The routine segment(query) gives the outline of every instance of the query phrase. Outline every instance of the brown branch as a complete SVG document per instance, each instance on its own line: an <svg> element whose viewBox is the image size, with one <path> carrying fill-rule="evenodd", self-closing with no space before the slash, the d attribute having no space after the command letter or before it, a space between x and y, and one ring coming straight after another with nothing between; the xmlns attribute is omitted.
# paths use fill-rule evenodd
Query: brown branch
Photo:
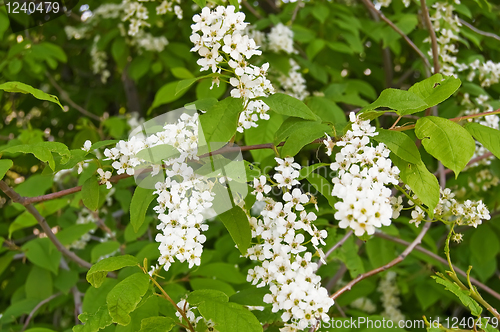
<svg viewBox="0 0 500 332"><path fill-rule="evenodd" d="M416 245L415 249L434 259L447 266L448 266L447 260L441 257L426 249L419 245ZM496 292L487 286L476 279L472 277L470 277L471 282L476 285L495 298L500 300L500 294ZM375 232L375 236L409 247L410 243L404 240L390 236L384 233L380 232ZM466 278L467 278L466 272L454 266L454 270L459 274Z"/></svg>
<svg viewBox="0 0 500 332"><path fill-rule="evenodd" d="M49 302L56 297L57 297L63 293L59 292L58 292L43 300L38 303L32 310L29 314L21 330L21 332L25 331L25 330L29 324L33 316L40 307Z"/></svg>
<svg viewBox="0 0 500 332"><path fill-rule="evenodd" d="M460 18L459 19L460 23L467 27L478 34L488 37L493 38L499 41L500 41L500 36L497 35L493 33L480 30L473 26L471 24Z"/></svg>
<svg viewBox="0 0 500 332"><path fill-rule="evenodd" d="M439 73L440 69L439 60L439 56L437 40L436 36L430 17L428 9L426 4L426 0L420 0L423 19L427 28L429 31L431 42L431 47L433 58L433 64L434 74ZM427 116L431 115L433 108L426 109L425 115ZM436 112L437 113L437 108L435 108Z"/></svg>
<svg viewBox="0 0 500 332"><path fill-rule="evenodd" d="M46 73L47 78L48 77L49 81L59 93L61 99L65 101L74 108L78 111L84 115L97 121L101 121L100 117L88 111L74 102L70 97L68 93L60 87L53 77L47 72Z"/></svg>
<svg viewBox="0 0 500 332"><path fill-rule="evenodd" d="M426 67L431 68L430 64L427 58L421 51L405 33L400 29L379 10L376 8L370 0L362 0L366 6L370 8L372 10L387 24L402 37L408 43L410 47L414 49L417 54L421 57Z"/></svg>
<svg viewBox="0 0 500 332"><path fill-rule="evenodd" d="M421 232L409 246L396 258L390 262L378 268L372 270L366 273L361 274L347 284L332 295L331 296L332 299L335 299L345 292L351 290L354 285L367 278L382 272L390 268L404 260L413 250L417 245L421 243L422 239L430 228L431 224L429 221L423 227Z"/></svg>
<svg viewBox="0 0 500 332"><path fill-rule="evenodd" d="M46 220L32 204L23 204L23 197L22 197L9 186L2 180L0 180L0 189L15 202L20 203L24 205L29 213L33 215L47 236L61 253L63 254L81 266L90 269L92 264L84 260L72 252L63 245L61 243L54 234L51 229Z"/></svg>
<svg viewBox="0 0 500 332"><path fill-rule="evenodd" d="M439 73L440 69L439 60L438 48L436 35L432 24L427 6L425 0L420 0L422 13L425 24L429 31L429 33L431 41L431 45L433 57L433 62L434 74L435 74Z"/></svg>

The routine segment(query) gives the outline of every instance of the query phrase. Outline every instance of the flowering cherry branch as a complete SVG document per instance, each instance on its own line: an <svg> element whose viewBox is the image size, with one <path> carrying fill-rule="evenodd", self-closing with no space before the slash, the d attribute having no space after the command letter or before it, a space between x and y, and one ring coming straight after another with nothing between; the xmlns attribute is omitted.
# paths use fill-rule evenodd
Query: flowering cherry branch
<svg viewBox="0 0 500 332"><path fill-rule="evenodd" d="M412 243L396 258L390 262L380 267L359 275L354 279L352 280L346 285L330 296L334 300L346 291L350 291L353 286L363 280L367 278L382 272L390 268L403 261L413 250L419 244L420 244L423 238L429 229L432 223L428 222L423 226L422 230Z"/></svg>

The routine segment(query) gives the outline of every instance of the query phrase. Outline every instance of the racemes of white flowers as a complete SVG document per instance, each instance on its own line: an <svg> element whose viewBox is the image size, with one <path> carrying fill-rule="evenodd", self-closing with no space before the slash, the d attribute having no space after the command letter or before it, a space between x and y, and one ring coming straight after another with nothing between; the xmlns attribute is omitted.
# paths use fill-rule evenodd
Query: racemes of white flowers
<svg viewBox="0 0 500 332"><path fill-rule="evenodd" d="M459 225L465 225L477 228L478 225L482 224L482 220L490 220L490 215L488 209L482 201L475 201L467 200L460 204L455 198L455 194L448 188L444 189L440 189L440 199L434 211L434 218L438 218L444 220L454 221ZM425 211L417 205L411 214L412 218L409 223L414 223L417 228L421 222L425 220L426 216ZM420 201L416 195L413 195L413 200L418 203L420 203ZM413 205L416 204L410 200L408 204Z"/></svg>
<svg viewBox="0 0 500 332"><path fill-rule="evenodd" d="M190 268L195 265L199 265L205 239L206 239L202 232L208 230L208 225L204 224L204 214L212 205L214 194L211 190L214 183L198 174L187 164L187 159L197 159L198 127L198 115L182 114L176 123L166 124L162 130L146 137L140 138L133 136L129 141L119 141L115 148L105 150L104 155L113 161L112 166L116 169L118 174L135 175L135 167L148 163L136 156L141 150L161 145L167 145L176 148L181 155L163 161L166 177L164 181L156 182L154 194L158 194L157 201L158 205L154 207L160 221L157 227L161 232L156 236L160 252L159 264L167 271L176 258L180 262L188 261ZM159 165L152 165L154 174L158 174L161 170ZM107 178L109 174L103 174L100 179Z"/></svg>
<svg viewBox="0 0 500 332"><path fill-rule="evenodd" d="M312 212L305 211L303 204L309 202L308 196L302 193L299 188L294 188L291 192L287 191L282 196L284 203L259 195L258 199L266 203L258 218L250 218L252 234L258 243L248 249L247 256L253 260L259 261L263 264L248 271L247 280L258 287L269 285L271 294L265 294L264 301L273 305L273 312L283 311L281 316L286 326L280 331L297 331L313 324L318 320L328 319L327 312L334 302L328 295L328 291L321 286L321 279L315 272L318 266L312 259L312 255L306 248L306 236L311 236L310 241L321 257L325 257L319 246L325 244L323 240L327 235L326 231L318 229L313 223L317 216ZM300 167L292 158L276 159L278 163L275 176L278 188L289 189L296 183ZM266 190L265 177L255 181L254 186L258 195ZM287 177L291 181L284 181Z"/></svg>
<svg viewBox="0 0 500 332"><path fill-rule="evenodd" d="M302 75L300 71L300 66L292 58L289 61L291 67L287 75L281 74L278 78L281 88L285 94L287 94L300 100L303 100L310 95L307 90L306 81Z"/></svg>
<svg viewBox="0 0 500 332"><path fill-rule="evenodd" d="M401 305L401 301L399 297L400 293L396 280L397 274L393 271L388 271L384 278L380 282L377 290L382 293L381 300L384 310L381 315L395 322L403 321L405 317L402 313L398 307Z"/></svg>
<svg viewBox="0 0 500 332"><path fill-rule="evenodd" d="M221 73L222 69L232 71L235 77L230 77L229 82L233 88L230 95L234 98L239 98L243 100L244 110L240 115L237 131L242 132L246 129L257 126L256 122L259 117L266 120L270 117L265 113L270 109L262 100L252 100L258 97L264 97L274 93L274 89L271 83L266 77L270 65L266 63L259 67L251 64L247 61L253 56L262 54L254 40L243 32L248 24L244 22L245 14L241 12L235 12L235 6L219 6L213 10L207 7L203 8L200 14L194 15L193 19L195 23L191 25L192 33L190 39L195 46L190 51L197 52L202 57L196 62L202 67L201 71L210 70L214 73ZM214 83L219 82L219 77L214 77Z"/></svg>
<svg viewBox="0 0 500 332"><path fill-rule="evenodd" d="M398 184L399 170L396 166L392 166L392 162L388 157L390 152L383 143L373 146L370 142L370 138L378 134L368 120L363 121L352 112L350 116L352 126L340 141L333 143L329 137L325 143L327 147L333 144L342 148L335 156L335 161L330 166L332 170L337 171L338 175L332 181L334 185L332 194L341 200L335 204L336 211L335 219L339 220L339 228L350 228L354 231L356 236L361 236L366 233L371 236L378 227L390 225L393 212L391 201L391 190L385 185L392 184ZM331 149L326 152L331 154Z"/></svg>
<svg viewBox="0 0 500 332"><path fill-rule="evenodd" d="M280 23L272 27L270 32L267 36L268 45L267 46L269 50L277 53L283 51L288 54L296 53L293 46L293 38L294 34L292 30L288 27Z"/></svg>

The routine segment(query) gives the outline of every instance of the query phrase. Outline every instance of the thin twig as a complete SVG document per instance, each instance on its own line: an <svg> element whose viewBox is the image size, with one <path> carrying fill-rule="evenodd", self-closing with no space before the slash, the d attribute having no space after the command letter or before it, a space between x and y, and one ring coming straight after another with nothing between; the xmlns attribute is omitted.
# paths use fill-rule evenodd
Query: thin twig
<svg viewBox="0 0 500 332"><path fill-rule="evenodd" d="M33 215L48 237L60 252L81 266L90 269L92 264L84 260L72 252L63 245L61 243L54 234L51 229L46 220L32 204L23 204L26 208L29 213ZM5 194L11 198L13 202L20 203L22 204L23 198L2 180L0 180L0 188Z"/></svg>
<svg viewBox="0 0 500 332"><path fill-rule="evenodd" d="M340 289L331 296L332 299L335 299L345 292L351 290L354 285L367 278L382 272L388 269L404 260L413 250L417 245L421 243L422 239L430 228L431 224L429 221L423 227L421 232L409 246L396 258L390 262L378 268L372 270L366 273L358 275L355 279L352 280L346 285Z"/></svg>
<svg viewBox="0 0 500 332"><path fill-rule="evenodd" d="M296 18L300 7L302 7L302 0L298 0L296 3L296 8L295 6L291 19L292 24L294 22Z"/></svg>
<svg viewBox="0 0 500 332"><path fill-rule="evenodd" d="M262 17L249 3L245 0L243 0L242 3L245 8L249 11L258 19L262 19Z"/></svg>
<svg viewBox="0 0 500 332"><path fill-rule="evenodd" d="M21 331L22 332L26 329L30 322L33 316L40 307L49 302L56 297L57 297L63 293L59 292L58 292L43 300L36 305L29 314L25 322Z"/></svg>
<svg viewBox="0 0 500 332"><path fill-rule="evenodd" d="M75 285L71 289L73 296L75 309L74 307L75 322L75 326L76 325L80 324L78 317L82 312L82 301L81 296L82 298L82 294Z"/></svg>
<svg viewBox="0 0 500 332"><path fill-rule="evenodd" d="M499 41L500 41L500 36L497 35L493 33L480 30L473 26L471 24L460 18L459 19L460 23L467 27L478 34L488 37L493 38Z"/></svg>
<svg viewBox="0 0 500 332"><path fill-rule="evenodd" d="M419 245L416 245L415 249L434 259L447 266L448 266L447 260L428 250ZM495 298L500 300L500 294L496 292L487 286L476 279L472 277L470 277L471 282L476 285ZM376 231L374 235L381 238L397 243L404 246L409 246L410 243L402 239L397 238L393 237L381 232ZM456 272L464 277L468 277L467 276L466 272L455 266L454 267L455 272Z"/></svg>
<svg viewBox="0 0 500 332"><path fill-rule="evenodd" d="M377 13L380 18L385 22L405 40L415 51L422 59L426 67L431 68L430 64L427 58L421 51L405 33L400 29L379 10L376 8L370 0L362 0L365 4L367 6Z"/></svg>
<svg viewBox="0 0 500 332"><path fill-rule="evenodd" d="M345 242L353 233L352 229L351 231L347 232L342 239L331 247L325 254L324 260L325 259L337 249L342 246ZM323 265L323 262L320 260L318 263L316 271Z"/></svg>
<svg viewBox="0 0 500 332"><path fill-rule="evenodd" d="M429 35L431 40L431 47L432 53L434 74L438 74L440 70L439 59L439 54L437 40L433 25L432 24L429 13L426 3L426 0L420 0L422 13L424 21L426 26L429 31ZM432 108L426 109L425 115L428 116L432 113ZM433 114L436 115L438 114Z"/></svg>
<svg viewBox="0 0 500 332"><path fill-rule="evenodd" d="M47 78L48 77L49 81L59 93L60 98L65 101L74 108L81 113L86 116L98 121L102 121L100 117L90 112L77 104L70 98L68 93L60 87L53 77L47 72L46 73Z"/></svg>
<svg viewBox="0 0 500 332"><path fill-rule="evenodd" d="M433 62L434 74L435 74L439 73L440 69L439 60L439 56L437 40L435 32L432 24L427 6L425 0L420 0L422 13L424 21L426 26L429 31L429 33L431 41L431 45L433 57Z"/></svg>

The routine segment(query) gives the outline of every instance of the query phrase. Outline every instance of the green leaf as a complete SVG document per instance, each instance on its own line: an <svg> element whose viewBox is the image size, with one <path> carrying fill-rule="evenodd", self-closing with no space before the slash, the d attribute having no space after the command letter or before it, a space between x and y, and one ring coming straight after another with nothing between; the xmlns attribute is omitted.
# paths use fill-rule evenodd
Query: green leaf
<svg viewBox="0 0 500 332"><path fill-rule="evenodd" d="M35 207L40 213L44 218L54 213L67 206L67 199L62 198L39 203ZM37 224L38 222L34 216L27 211L25 211L17 217L14 222L9 225L9 238L14 231L18 230L23 228L30 227Z"/></svg>
<svg viewBox="0 0 500 332"><path fill-rule="evenodd" d="M113 271L120 269L124 267L133 266L137 266L137 259L130 255L122 255L124 256L113 257L107 258L100 261L93 265L87 273L86 278L89 283L96 288L100 287L104 281L108 272Z"/></svg>
<svg viewBox="0 0 500 332"><path fill-rule="evenodd" d="M243 110L243 105L241 99L229 97L220 101L199 117L202 131L206 142L228 142L235 134L238 122L239 115Z"/></svg>
<svg viewBox="0 0 500 332"><path fill-rule="evenodd" d="M141 320L141 328L139 332L165 332L169 331L176 325L176 321L169 317L164 317L156 316L154 317L145 318Z"/></svg>
<svg viewBox="0 0 500 332"><path fill-rule="evenodd" d="M181 93L176 94L176 89L180 81L173 81L175 82L170 82L162 86L157 92L154 99L153 103L149 109L148 108L147 114L149 115L153 109L159 106L170 103L178 99L183 96L183 94L188 91L185 90Z"/></svg>
<svg viewBox="0 0 500 332"><path fill-rule="evenodd" d="M459 79L452 76L444 76L440 74L435 74L433 76L415 84L407 90L413 93L419 97L424 100L427 105L420 110L437 105L447 99L460 87L461 83Z"/></svg>
<svg viewBox="0 0 500 332"><path fill-rule="evenodd" d="M173 67L175 68L171 68L171 71L174 76L175 77L179 79L187 79L194 78L194 75L187 69L183 67Z"/></svg>
<svg viewBox="0 0 500 332"><path fill-rule="evenodd" d="M162 164L162 160L167 160L178 157L180 154L179 150L171 145L167 144L160 144L152 147L146 148L139 151L136 155L137 158L142 159L148 162L155 164Z"/></svg>
<svg viewBox="0 0 500 332"><path fill-rule="evenodd" d="M469 292L460 288L456 283L452 282L446 278L443 274L437 272L437 276L431 276L439 284L445 286L445 289L448 290L457 296L464 306L468 308L473 316L480 316L482 312L482 308L475 300L470 297Z"/></svg>
<svg viewBox="0 0 500 332"><path fill-rule="evenodd" d="M391 158L393 162L400 170L400 177L403 182L408 185L423 203L428 207L430 212L433 214L434 209L438 204L440 193L439 184L435 176L429 172L427 168L423 162L417 164L409 163L396 156L392 156Z"/></svg>
<svg viewBox="0 0 500 332"><path fill-rule="evenodd" d="M486 262L491 260L496 257L496 256L500 250L500 245L498 241L497 237L493 229L487 224L475 229L470 240L470 249L474 257L480 262Z"/></svg>
<svg viewBox="0 0 500 332"><path fill-rule="evenodd" d="M309 183L328 200L329 205L333 208L335 204L338 200L334 197L331 195L333 187L330 181L329 181L322 176L316 173L311 173L305 177Z"/></svg>
<svg viewBox="0 0 500 332"><path fill-rule="evenodd" d="M27 299L35 299L41 301L51 296L52 294L52 286L53 288L52 276L49 270L33 265L26 279L26 282L24 286Z"/></svg>
<svg viewBox="0 0 500 332"><path fill-rule="evenodd" d="M30 262L44 269L47 269L57 275L58 269L62 255L56 248L48 238L38 238L28 242L22 247L25 252L26 256Z"/></svg>
<svg viewBox="0 0 500 332"><path fill-rule="evenodd" d="M498 158L500 159L500 130L495 129L476 123L473 122L466 124L465 129L477 140Z"/></svg>
<svg viewBox="0 0 500 332"><path fill-rule="evenodd" d="M17 145L9 147L0 151L4 153L29 153L33 154L36 158L44 162L48 162L49 166L53 171L55 168L55 162L53 157L52 152L58 153L62 157L60 162L64 163L68 161L71 155L69 150L66 145L58 142L40 142L40 143Z"/></svg>
<svg viewBox="0 0 500 332"><path fill-rule="evenodd" d="M51 329L39 327L34 327L36 328L31 328L24 331L26 332L56 332L56 331Z"/></svg>
<svg viewBox="0 0 500 332"><path fill-rule="evenodd" d="M195 77L182 80L177 83L175 90L175 96L181 96L186 92L188 91L189 87L193 84L198 80L207 76L202 76L204 77Z"/></svg>
<svg viewBox="0 0 500 332"><path fill-rule="evenodd" d="M99 261L99 259L103 256L112 254L112 253L117 251L120 247L120 243L116 241L105 241L107 242L100 243L93 247L91 253L91 262L93 263Z"/></svg>
<svg viewBox="0 0 500 332"><path fill-rule="evenodd" d="M212 290L196 290L198 291L194 291L189 294L187 299L188 303L192 305L196 305L208 299L213 301L224 302L228 302L229 298L226 294L220 291Z"/></svg>
<svg viewBox="0 0 500 332"><path fill-rule="evenodd" d="M255 306L270 306L263 301L264 296L270 291L266 287L256 288L254 285L253 287L242 290L231 296L230 295L229 301L237 303L244 305Z"/></svg>
<svg viewBox="0 0 500 332"><path fill-rule="evenodd" d="M61 243L66 246L71 244L75 241L80 239L84 234L86 234L92 230L96 229L97 225L92 222L90 223L80 224L76 224L62 230L55 234Z"/></svg>
<svg viewBox="0 0 500 332"><path fill-rule="evenodd" d="M82 192L82 200L85 206L92 211L96 211L99 205L99 183L96 176L93 176L86 180L82 187L81 194Z"/></svg>
<svg viewBox="0 0 500 332"><path fill-rule="evenodd" d="M241 332L259 332L263 331L261 324L253 314L242 306L236 303L228 302L228 296L221 292L212 290L199 290L191 293L188 297L187 301L192 305L197 305L199 311L206 320L211 320L216 324L215 327L219 332L232 332L236 331Z"/></svg>
<svg viewBox="0 0 500 332"><path fill-rule="evenodd" d="M270 108L273 111L279 114L290 116L297 117L308 120L316 120L317 118L315 114L301 101L295 98L285 94L280 93L276 93L266 98L261 98Z"/></svg>
<svg viewBox="0 0 500 332"><path fill-rule="evenodd" d="M195 277L191 278L189 282L191 287L194 291L199 290L215 290L224 292L228 296L233 296L236 292L232 286L228 283L224 281L216 279L206 278L199 278Z"/></svg>
<svg viewBox="0 0 500 332"><path fill-rule="evenodd" d="M343 111L336 103L325 97L320 97L314 96L307 99L306 103L309 108L325 122L329 122L334 124L341 123L346 123L347 121L346 117Z"/></svg>
<svg viewBox="0 0 500 332"><path fill-rule="evenodd" d="M85 325L78 325L73 327L73 332L96 332L108 326L112 323L112 319L109 313L107 305L103 305L93 314L83 313L78 316L79 320Z"/></svg>
<svg viewBox="0 0 500 332"><path fill-rule="evenodd" d="M317 163L306 167L304 167L300 170L300 174L298 180L301 180L307 177L307 176L318 168L328 166L330 166L330 164L326 163Z"/></svg>
<svg viewBox="0 0 500 332"><path fill-rule="evenodd" d="M233 208L219 215L219 217L230 234L233 240L237 246L240 251L242 255L245 255L250 244L252 236L249 222L248 217L244 211L238 206L234 206Z"/></svg>
<svg viewBox="0 0 500 332"><path fill-rule="evenodd" d="M401 132L393 131L390 130L378 129L379 134L373 137L376 141L384 143L392 152L402 159L408 162L415 164L419 164L421 161L421 157L417 147L413 141L405 134Z"/></svg>
<svg viewBox="0 0 500 332"><path fill-rule="evenodd" d="M105 141L100 141L92 144L90 151L92 151L100 148L105 146L112 145L113 145L119 142L119 140L103 140Z"/></svg>
<svg viewBox="0 0 500 332"><path fill-rule="evenodd" d="M106 300L109 312L110 315L114 322L125 326L129 324L131 320L130 313L134 311L149 287L149 276L142 272L138 272L126 278L117 284L108 294Z"/></svg>
<svg viewBox="0 0 500 332"><path fill-rule="evenodd" d="M396 89L391 88L383 90L379 97L371 104L365 107L365 109L372 109L374 110L380 107L387 107L391 109L396 110L397 115L402 115L411 114L416 112L423 107L427 109L427 103L421 98L412 92Z"/></svg>
<svg viewBox="0 0 500 332"><path fill-rule="evenodd" d="M150 204L153 200L155 196L153 194L154 190L142 188L138 186L135 190L131 201L130 208L130 222L133 227L136 233L144 222L147 210Z"/></svg>
<svg viewBox="0 0 500 332"><path fill-rule="evenodd" d="M56 104L60 106L63 111L65 111L63 107L56 96L48 94L44 92L29 85L19 82L7 82L0 85L0 90L5 90L3 91L10 92L28 94L28 93L32 95L36 98L40 100L44 100L49 101Z"/></svg>
<svg viewBox="0 0 500 332"><path fill-rule="evenodd" d="M459 125L447 119L431 116L427 116L418 120L416 124L415 131L416 136L422 140L422 144L427 152L442 162L444 166L454 171L456 177L467 164L473 155L475 150L475 142L469 132Z"/></svg>
<svg viewBox="0 0 500 332"><path fill-rule="evenodd" d="M193 0L200 8L204 8L206 5L206 0Z"/></svg>
<svg viewBox="0 0 500 332"><path fill-rule="evenodd" d="M2 179L13 164L12 160L6 159L1 159L0 162L0 180Z"/></svg>
<svg viewBox="0 0 500 332"><path fill-rule="evenodd" d="M308 121L304 123L293 131L288 138L285 143L281 150L281 155L286 157L289 156L294 156L305 146L309 144L318 138L325 136L325 133L332 136L333 134L332 128L328 125L317 122Z"/></svg>

